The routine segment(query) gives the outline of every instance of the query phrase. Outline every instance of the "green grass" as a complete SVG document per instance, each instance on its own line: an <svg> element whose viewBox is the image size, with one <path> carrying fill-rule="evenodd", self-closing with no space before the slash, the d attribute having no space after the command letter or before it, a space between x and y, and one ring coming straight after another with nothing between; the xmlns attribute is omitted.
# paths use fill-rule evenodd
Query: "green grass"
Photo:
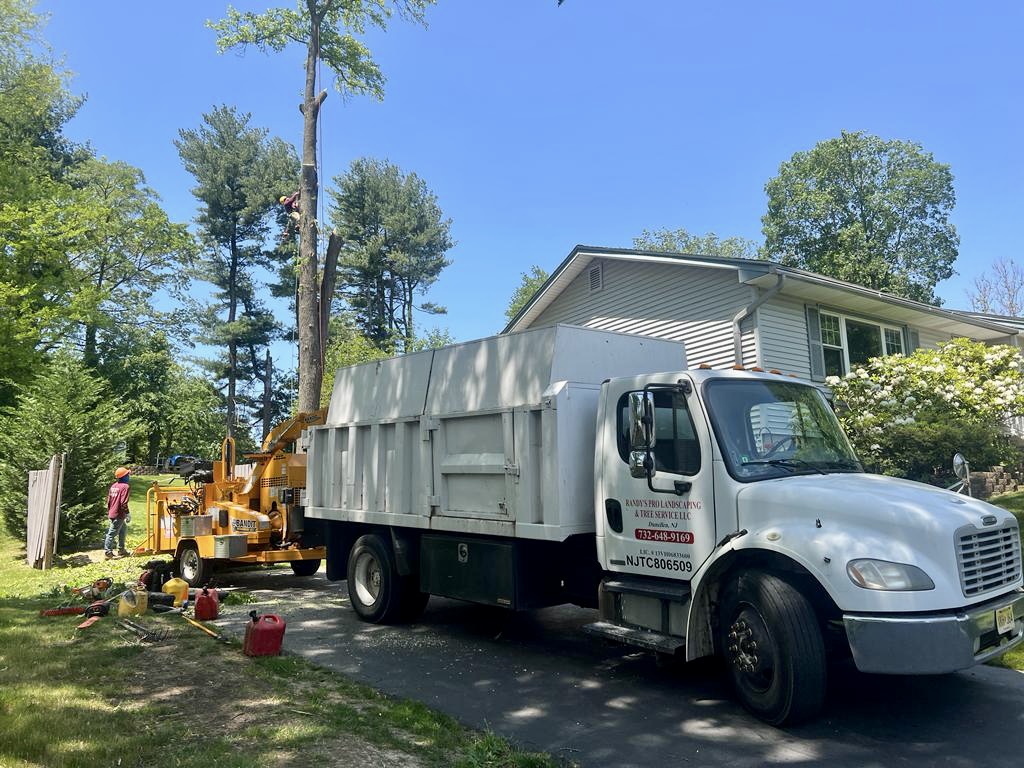
<svg viewBox="0 0 1024 768"><path fill-rule="evenodd" d="M1020 524L1024 527L1024 492L1020 492L993 497L988 502L1008 510L1014 514ZM994 666L1001 666L1013 669L1024 671L1024 647L1019 646L990 663Z"/></svg>
<svg viewBox="0 0 1024 768"><path fill-rule="evenodd" d="M294 656L248 659L236 643L218 643L175 617L146 614L140 621L169 628L175 633L169 641L155 646L142 645L107 616L86 630L76 630L81 616L42 618L38 612L70 598L65 587L83 586L104 575L124 583L134 582L147 558L130 558L80 565L73 555L45 573L25 566L23 545L0 533L0 729L0 766L72 768L102 765L137 766L164 765L203 768L321 764L403 764L405 754L424 766L467 768L553 768L564 764L545 754L523 752L495 734L477 732L421 704L387 696ZM145 489L153 478L133 478L133 516L143 514ZM140 542L145 528L134 523L128 544Z"/></svg>

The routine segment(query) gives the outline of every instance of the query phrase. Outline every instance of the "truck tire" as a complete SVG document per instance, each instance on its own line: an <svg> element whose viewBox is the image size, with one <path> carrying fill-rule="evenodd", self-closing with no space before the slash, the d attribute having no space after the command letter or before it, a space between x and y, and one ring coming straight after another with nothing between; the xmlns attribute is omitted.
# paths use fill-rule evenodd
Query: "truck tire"
<svg viewBox="0 0 1024 768"><path fill-rule="evenodd" d="M319 570L321 563L320 559L312 560L299 560L290 562L291 567L295 576L302 577L312 576Z"/></svg>
<svg viewBox="0 0 1024 768"><path fill-rule="evenodd" d="M823 706L826 683L826 655L819 622L810 602L792 585L775 575L759 571L751 571L737 576L724 590L719 613L720 646L738 699L750 712L771 725L792 725L815 717Z"/></svg>
<svg viewBox="0 0 1024 768"><path fill-rule="evenodd" d="M193 588L204 586L209 580L212 570L210 562L200 556L197 545L190 541L182 544L179 550L175 563L174 569L177 574Z"/></svg>
<svg viewBox="0 0 1024 768"><path fill-rule="evenodd" d="M391 623L402 619L402 580L397 571L389 543L381 536L367 533L356 540L349 557L347 577L348 592L352 606L361 619L372 623Z"/></svg>

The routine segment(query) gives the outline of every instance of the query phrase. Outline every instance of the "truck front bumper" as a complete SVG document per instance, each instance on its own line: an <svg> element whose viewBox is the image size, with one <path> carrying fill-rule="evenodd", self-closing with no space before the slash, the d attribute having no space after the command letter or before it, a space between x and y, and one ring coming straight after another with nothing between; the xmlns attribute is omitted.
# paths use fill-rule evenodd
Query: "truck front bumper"
<svg viewBox="0 0 1024 768"><path fill-rule="evenodd" d="M935 614L917 614L910 616L887 615L845 614L843 619L847 637L856 666L862 672L886 674L941 674L968 668L1000 655L1024 641L1024 589L1018 589L1007 595L959 610ZM996 624L996 611L1012 605L1014 619L1011 631L999 634Z"/></svg>

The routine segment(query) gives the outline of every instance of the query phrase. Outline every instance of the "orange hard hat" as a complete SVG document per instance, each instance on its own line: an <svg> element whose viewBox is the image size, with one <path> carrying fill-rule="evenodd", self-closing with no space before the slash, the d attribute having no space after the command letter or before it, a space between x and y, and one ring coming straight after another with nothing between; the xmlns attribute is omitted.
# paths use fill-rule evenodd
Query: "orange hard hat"
<svg viewBox="0 0 1024 768"><path fill-rule="evenodd" d="M127 468L122 466L117 468L114 473L115 478L119 479L126 476L130 474L130 470Z"/></svg>

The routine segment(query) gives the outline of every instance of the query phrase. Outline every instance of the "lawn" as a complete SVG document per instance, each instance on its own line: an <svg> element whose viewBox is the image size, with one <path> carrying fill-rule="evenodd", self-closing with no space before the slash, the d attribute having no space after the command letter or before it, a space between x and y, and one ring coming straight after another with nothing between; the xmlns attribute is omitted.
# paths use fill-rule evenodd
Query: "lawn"
<svg viewBox="0 0 1024 768"><path fill-rule="evenodd" d="M552 768L563 764L545 754L523 752L495 734L477 732L419 703L392 698L293 656L253 659L243 655L239 643L214 641L176 616L144 615L138 621L170 630L170 637L160 644L144 645L107 616L87 629L77 629L81 616L41 618L39 611L67 599L66 586L84 586L105 575L123 583L134 582L147 558L127 558L83 564L85 558L67 555L57 567L43 573L26 567L21 543L0 532L0 742L0 766L63 768L109 765L127 768L153 765L215 767L321 765L457 766L463 768ZM153 478L133 478L133 519L143 517L145 489ZM128 544L140 543L145 528L136 522Z"/></svg>

